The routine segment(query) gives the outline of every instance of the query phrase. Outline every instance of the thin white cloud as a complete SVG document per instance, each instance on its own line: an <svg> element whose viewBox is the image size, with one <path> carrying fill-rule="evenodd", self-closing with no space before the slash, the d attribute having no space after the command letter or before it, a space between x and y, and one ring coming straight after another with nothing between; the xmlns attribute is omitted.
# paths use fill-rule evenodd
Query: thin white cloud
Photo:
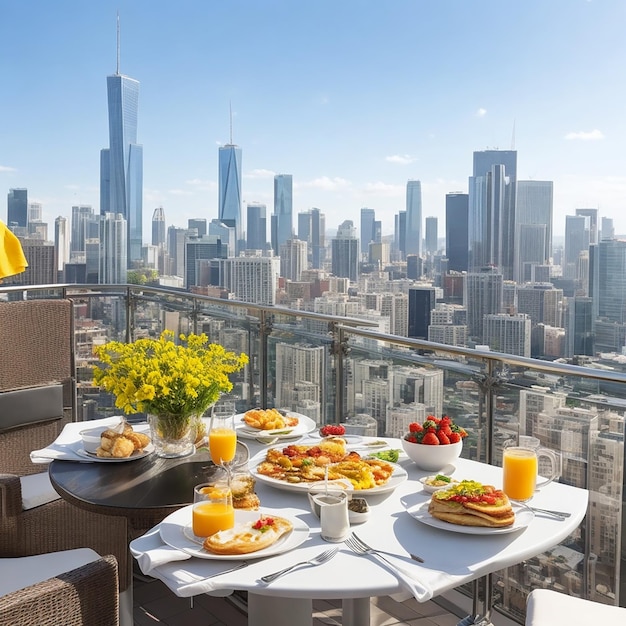
<svg viewBox="0 0 626 626"><path fill-rule="evenodd" d="M17 169L13 167L0 165L0 172L16 172L17 170Z"/></svg>
<svg viewBox="0 0 626 626"><path fill-rule="evenodd" d="M405 193L405 186L385 183L381 181L378 181L366 184L363 189L364 193L368 195L375 195L392 198L402 197Z"/></svg>
<svg viewBox="0 0 626 626"><path fill-rule="evenodd" d="M385 160L390 163L405 165L415 162L415 157L408 155L392 155L385 157Z"/></svg>
<svg viewBox="0 0 626 626"><path fill-rule="evenodd" d="M481 107L475 112L476 117L482 117L486 116L487 112L487 110L486 109Z"/></svg>
<svg viewBox="0 0 626 626"><path fill-rule="evenodd" d="M313 188L328 191L335 191L348 188L351 184L348 180L338 177L331 178L326 176L324 176L312 180L303 182L297 186L301 188Z"/></svg>
<svg viewBox="0 0 626 626"><path fill-rule="evenodd" d="M566 134L564 138L568 140L597 140L604 139L604 135L599 129L595 129L591 131L570 132Z"/></svg>
<svg viewBox="0 0 626 626"><path fill-rule="evenodd" d="M189 196L193 195L193 192L188 190L178 189L169 189L167 193L171 195L180 196Z"/></svg>
<svg viewBox="0 0 626 626"><path fill-rule="evenodd" d="M272 178L277 174L274 171L266 169L258 168L260 169L255 169L245 174L244 173L244 178L253 179L265 179Z"/></svg>

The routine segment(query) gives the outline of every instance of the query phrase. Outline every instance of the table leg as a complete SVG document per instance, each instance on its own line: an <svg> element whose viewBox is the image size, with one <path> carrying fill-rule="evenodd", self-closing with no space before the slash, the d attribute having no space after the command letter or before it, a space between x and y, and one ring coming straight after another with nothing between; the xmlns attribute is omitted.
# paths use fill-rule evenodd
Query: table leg
<svg viewBox="0 0 626 626"><path fill-rule="evenodd" d="M344 599L342 602L342 626L366 626L370 624L370 597L365 598L358 598Z"/></svg>
<svg viewBox="0 0 626 626"><path fill-rule="evenodd" d="M295 626L312 626L312 600L304 598L283 598L256 594L248 592L248 626Z"/></svg>

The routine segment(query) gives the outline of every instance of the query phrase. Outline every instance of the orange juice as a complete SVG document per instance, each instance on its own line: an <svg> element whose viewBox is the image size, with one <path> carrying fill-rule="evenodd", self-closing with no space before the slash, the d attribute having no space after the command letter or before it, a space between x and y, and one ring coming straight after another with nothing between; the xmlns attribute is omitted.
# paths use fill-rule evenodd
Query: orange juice
<svg viewBox="0 0 626 626"><path fill-rule="evenodd" d="M236 433L233 429L217 427L210 430L209 435L209 447L212 461L216 464L231 462L234 459L236 451Z"/></svg>
<svg viewBox="0 0 626 626"><path fill-rule="evenodd" d="M503 490L510 499L523 501L530 499L534 494L538 469L538 462L536 454L533 450L518 448L509 448L504 450L503 455Z"/></svg>
<svg viewBox="0 0 626 626"><path fill-rule="evenodd" d="M221 530L226 530L234 527L235 520L234 513L234 509L231 502L225 501L216 502L208 501L203 501L195 504L192 511L192 523L193 533L200 537L207 537Z"/></svg>

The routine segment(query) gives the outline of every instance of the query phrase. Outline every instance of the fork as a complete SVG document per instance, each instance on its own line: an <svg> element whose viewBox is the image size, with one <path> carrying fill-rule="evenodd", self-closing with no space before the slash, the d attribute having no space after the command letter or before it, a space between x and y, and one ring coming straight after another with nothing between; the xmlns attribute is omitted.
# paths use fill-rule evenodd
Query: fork
<svg viewBox="0 0 626 626"><path fill-rule="evenodd" d="M433 593L417 580L390 561L378 551L368 546L354 536L354 532L352 535L346 539L344 543L355 553L361 555L370 555L382 561L392 572L397 578L405 583L412 591L416 595L430 599Z"/></svg>
<svg viewBox="0 0 626 626"><path fill-rule="evenodd" d="M357 542L365 549L369 549L376 552L387 554L391 556L399 556L394 554L387 552L383 550L375 550L366 543L361 539L353 531L352 536L356 542ZM416 561L420 563L424 563L424 559L421 557L416 555L409 552L408 554L411 559Z"/></svg>
<svg viewBox="0 0 626 626"><path fill-rule="evenodd" d="M315 566L326 562L333 558L337 553L339 549L338 547L333 547L321 553L307 561L303 561L271 574L261 577L261 580L266 583L271 582L281 576L293 570L298 567L307 565L310 566Z"/></svg>

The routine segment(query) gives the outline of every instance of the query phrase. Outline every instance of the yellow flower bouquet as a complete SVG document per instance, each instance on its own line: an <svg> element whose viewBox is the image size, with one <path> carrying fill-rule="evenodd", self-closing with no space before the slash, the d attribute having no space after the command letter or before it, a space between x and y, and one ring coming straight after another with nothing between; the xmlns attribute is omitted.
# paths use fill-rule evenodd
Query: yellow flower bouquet
<svg viewBox="0 0 626 626"><path fill-rule="evenodd" d="M233 386L228 375L243 368L248 362L247 355L226 351L223 346L209 342L206 335L180 334L178 344L174 340L174 332L164 331L158 339L142 338L130 343L112 341L93 349L102 364L94 368L94 383L116 396L115 406L129 414L145 412L159 417L160 429L169 430L162 435L174 439L188 428L192 416L200 416L217 401L221 393L231 392Z"/></svg>

